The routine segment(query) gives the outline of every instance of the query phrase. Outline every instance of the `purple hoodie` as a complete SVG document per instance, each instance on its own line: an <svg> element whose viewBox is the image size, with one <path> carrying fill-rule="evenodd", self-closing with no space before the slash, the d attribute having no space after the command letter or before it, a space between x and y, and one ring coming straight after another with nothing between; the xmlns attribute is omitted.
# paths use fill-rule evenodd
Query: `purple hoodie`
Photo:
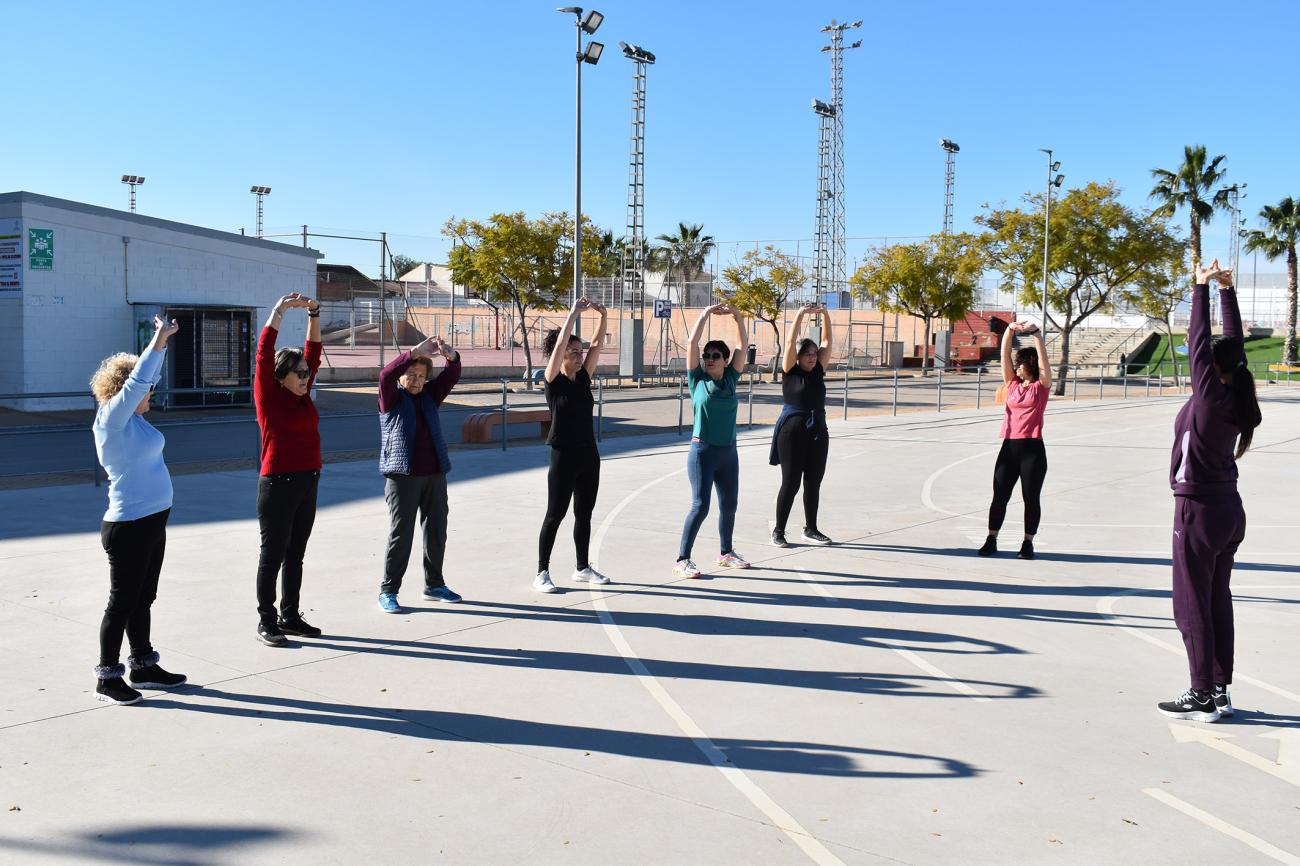
<svg viewBox="0 0 1300 866"><path fill-rule="evenodd" d="M1217 496L1235 494L1238 472L1234 455L1239 429L1233 419L1233 404L1231 388L1221 382L1214 366L1210 327L1208 284L1194 285L1187 341L1192 395L1177 415L1170 471L1170 483L1175 496ZM1224 337L1243 339L1243 330L1234 287L1220 288L1220 298ZM1244 355L1236 360L1244 361Z"/></svg>

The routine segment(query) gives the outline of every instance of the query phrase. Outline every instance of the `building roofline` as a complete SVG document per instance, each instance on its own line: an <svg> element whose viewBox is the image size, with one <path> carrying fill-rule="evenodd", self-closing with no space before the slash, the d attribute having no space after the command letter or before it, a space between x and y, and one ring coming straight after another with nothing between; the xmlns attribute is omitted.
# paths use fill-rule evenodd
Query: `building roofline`
<svg viewBox="0 0 1300 866"><path fill-rule="evenodd" d="M79 213L125 220L142 226L146 226L228 242L238 243L259 248L309 257L315 260L323 258L323 254L317 250L169 220L25 191L0 193L0 205L13 203L22 204L36 204Z"/></svg>

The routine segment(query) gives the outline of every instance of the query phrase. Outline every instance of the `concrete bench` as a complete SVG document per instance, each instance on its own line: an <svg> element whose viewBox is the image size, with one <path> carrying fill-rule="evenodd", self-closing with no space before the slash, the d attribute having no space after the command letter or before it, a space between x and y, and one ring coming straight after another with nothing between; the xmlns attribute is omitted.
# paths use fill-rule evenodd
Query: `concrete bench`
<svg viewBox="0 0 1300 866"><path fill-rule="evenodd" d="M493 441L493 427L502 422L502 414L499 410L470 414L462 424L461 439L462 443L487 443ZM516 409L507 411L506 424L535 422L539 423L540 437L544 439L549 435L551 424L551 415L548 408L538 409Z"/></svg>

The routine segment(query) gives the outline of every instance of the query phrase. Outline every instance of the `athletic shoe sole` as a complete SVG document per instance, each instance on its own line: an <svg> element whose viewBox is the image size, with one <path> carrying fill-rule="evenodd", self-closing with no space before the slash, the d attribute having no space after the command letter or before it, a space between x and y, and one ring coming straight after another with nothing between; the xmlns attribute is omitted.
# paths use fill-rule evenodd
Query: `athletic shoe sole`
<svg viewBox="0 0 1300 866"><path fill-rule="evenodd" d="M544 594L554 594L559 592L559 588L553 585L543 586L545 587L533 584L531 588L535 591Z"/></svg>
<svg viewBox="0 0 1300 866"><path fill-rule="evenodd" d="M460 598L451 599L438 596L422 595L423 600L432 601L445 604L450 604L459 603L464 599Z"/></svg>
<svg viewBox="0 0 1300 866"><path fill-rule="evenodd" d="M1197 711L1170 711L1158 708L1159 712L1167 717L1176 719L1210 723L1216 722L1220 719L1222 715L1220 711L1216 710L1212 712Z"/></svg>
<svg viewBox="0 0 1300 866"><path fill-rule="evenodd" d="M784 540L778 541L773 539L771 543L773 547L782 548L789 548L789 542Z"/></svg>
<svg viewBox="0 0 1300 866"><path fill-rule="evenodd" d="M602 577L591 579L584 577L580 577L575 574L571 579L576 583L588 583L594 585L606 585L610 583L610 580L606 577Z"/></svg>
<svg viewBox="0 0 1300 866"><path fill-rule="evenodd" d="M140 702L143 696L124 701L120 701L106 695L96 694L96 698L98 701L108 703L119 706L126 706L133 705Z"/></svg>
<svg viewBox="0 0 1300 866"><path fill-rule="evenodd" d="M276 641L266 638L259 634L256 637L257 641L267 646L274 647L281 647L287 645L288 641L282 637L281 641Z"/></svg>
<svg viewBox="0 0 1300 866"><path fill-rule="evenodd" d="M824 540L820 540L814 539L806 535L801 535L801 540L810 544L822 546L829 546L833 544L833 541L828 539Z"/></svg>
<svg viewBox="0 0 1300 866"><path fill-rule="evenodd" d="M381 603L377 605L382 612L390 614L400 614L404 612L400 606L394 609L385 608Z"/></svg>

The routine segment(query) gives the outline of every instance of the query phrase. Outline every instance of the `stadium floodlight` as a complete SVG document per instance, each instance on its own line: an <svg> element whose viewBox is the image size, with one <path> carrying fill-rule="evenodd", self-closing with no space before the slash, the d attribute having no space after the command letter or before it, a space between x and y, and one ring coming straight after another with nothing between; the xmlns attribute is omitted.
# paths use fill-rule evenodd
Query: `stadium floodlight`
<svg viewBox="0 0 1300 866"><path fill-rule="evenodd" d="M836 114L833 106L814 98L812 104L813 109L819 116L832 117Z"/></svg>
<svg viewBox="0 0 1300 866"><path fill-rule="evenodd" d="M597 31L603 22L604 15L595 10L590 10L579 24L580 29L586 34L591 35Z"/></svg>
<svg viewBox="0 0 1300 866"><path fill-rule="evenodd" d="M144 183L146 179L142 176L138 176L125 174L121 178L121 183L129 185L129 211L133 213L136 212L136 187Z"/></svg>
<svg viewBox="0 0 1300 866"><path fill-rule="evenodd" d="M940 140L941 147L946 151L952 153L956 153L960 151L960 148L958 144L947 138L944 138Z"/></svg>
<svg viewBox="0 0 1300 866"><path fill-rule="evenodd" d="M592 41L587 46L581 57L581 61L593 65L597 64L604 48L603 44L598 42Z"/></svg>

